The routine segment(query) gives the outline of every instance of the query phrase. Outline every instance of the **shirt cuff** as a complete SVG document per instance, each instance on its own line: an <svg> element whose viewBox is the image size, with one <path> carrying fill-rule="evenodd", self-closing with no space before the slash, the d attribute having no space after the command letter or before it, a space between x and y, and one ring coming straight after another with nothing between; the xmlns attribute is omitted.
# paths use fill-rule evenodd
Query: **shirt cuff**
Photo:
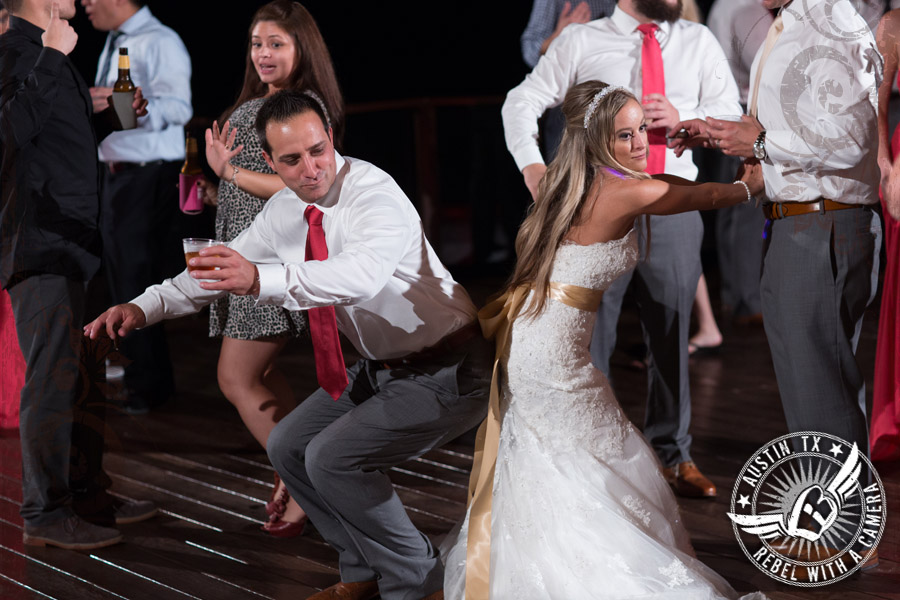
<svg viewBox="0 0 900 600"><path fill-rule="evenodd" d="M535 145L519 149L513 154L513 157L519 170L522 171L526 166L537 163L541 164L545 164L539 148Z"/></svg>
<svg viewBox="0 0 900 600"><path fill-rule="evenodd" d="M703 120L708 116L716 116L714 115L709 115L705 114L698 110L679 110L679 120L682 122L694 119L698 119Z"/></svg>
<svg viewBox="0 0 900 600"><path fill-rule="evenodd" d="M164 316L163 304L158 296L146 292L131 301L131 303L137 305L143 312L146 318L146 322L143 328L148 327L158 322L163 320Z"/></svg>
<svg viewBox="0 0 900 600"><path fill-rule="evenodd" d="M259 274L260 288L257 298L257 304L262 304L283 305L285 299L286 289L286 267L282 264L256 264Z"/></svg>

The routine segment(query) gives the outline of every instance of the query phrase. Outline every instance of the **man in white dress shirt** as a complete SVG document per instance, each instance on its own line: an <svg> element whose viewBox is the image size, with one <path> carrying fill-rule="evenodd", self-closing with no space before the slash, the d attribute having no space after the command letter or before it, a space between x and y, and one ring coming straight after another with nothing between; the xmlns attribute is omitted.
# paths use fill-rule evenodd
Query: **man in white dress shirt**
<svg viewBox="0 0 900 600"><path fill-rule="evenodd" d="M110 32L98 62L95 86L90 89L95 113L106 109L113 86L118 77L119 48L128 48L132 81L141 87L154 108L132 129L113 133L99 144L102 176L101 199L101 232L104 246L103 263L112 302L125 302L159 280L177 273L182 263L177 225L178 174L185 157L184 126L192 116L191 93L191 59L179 35L158 20L142 0L80 0L95 30ZM136 415L167 399L174 391L173 374L163 327L153 327L124 341L120 351L130 361L125 368L124 383L129 395L123 409Z"/></svg>
<svg viewBox="0 0 900 600"><path fill-rule="evenodd" d="M297 310L334 306L338 327L364 358L346 371L350 382L336 400L320 388L277 425L267 441L268 455L292 494L326 540L338 550L342 582L312 598L442 598L443 570L436 548L411 523L385 472L393 466L440 446L476 426L486 415L493 347L480 335L473 303L436 256L424 235L419 215L397 184L375 165L336 154L320 105L308 95L284 90L270 98L258 112L257 127L267 161L288 186L271 198L249 228L228 246L204 250L191 264L199 268L152 287L131 303L113 307L84 329L92 339L105 329L112 338L163 319L192 313L228 292L255 295L260 302ZM306 261L307 238L315 239L303 216L311 204L325 214L322 223L329 258Z"/></svg>
<svg viewBox="0 0 900 600"><path fill-rule="evenodd" d="M878 202L879 170L877 166L877 90L882 73L882 60L869 27L849 0L764 0L766 8L782 8L752 66L749 115L740 124L717 121L684 123L685 127L729 155L761 160L766 186L764 211L769 219L761 285L764 322L789 431L824 431L868 449L864 375L855 357L864 311L876 293L881 232L879 216L872 210Z"/></svg>
<svg viewBox="0 0 900 600"><path fill-rule="evenodd" d="M629 88L643 101L648 123L658 131L667 131L685 117L739 114L738 90L722 49L707 27L680 19L681 0L620 0L611 17L566 27L522 83L509 92L502 111L507 144L533 196L546 167L537 143L538 119L548 107L560 105L569 87L591 79ZM608 375L610 357L615 346L616 325L625 291L632 278L650 357L648 368L648 402L644 432L656 451L675 490L682 495L707 497L716 495L715 485L698 470L690 458L690 394L688 366L688 339L691 309L701 270L699 251L702 237L702 221L697 212L650 218L652 232L649 257L638 266L633 277L621 277L607 291L599 311L591 348L594 364ZM638 26L655 23L664 70L665 94L643 94L642 48L644 38ZM695 179L697 169L688 153L679 157L659 144L656 151L665 153L665 173Z"/></svg>

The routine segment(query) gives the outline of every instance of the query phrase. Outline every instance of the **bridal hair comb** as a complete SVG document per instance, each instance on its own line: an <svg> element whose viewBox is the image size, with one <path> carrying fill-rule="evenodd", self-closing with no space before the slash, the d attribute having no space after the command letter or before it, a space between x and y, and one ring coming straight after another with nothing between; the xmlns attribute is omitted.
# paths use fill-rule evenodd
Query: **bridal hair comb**
<svg viewBox="0 0 900 600"><path fill-rule="evenodd" d="M625 90L625 88L620 86L613 86L609 85L598 92L597 92L589 104L584 117L583 125L584 129L588 128L591 119L601 99L608 94L614 91Z"/></svg>

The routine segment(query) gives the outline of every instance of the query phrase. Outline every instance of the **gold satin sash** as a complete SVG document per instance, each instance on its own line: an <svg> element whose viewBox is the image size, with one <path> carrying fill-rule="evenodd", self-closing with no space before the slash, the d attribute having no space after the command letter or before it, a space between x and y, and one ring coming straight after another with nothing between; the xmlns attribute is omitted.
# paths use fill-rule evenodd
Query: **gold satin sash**
<svg viewBox="0 0 900 600"><path fill-rule="evenodd" d="M483 334L488 339L494 339L496 347L491 386L488 415L477 431L473 465L469 485L469 515L466 568L466 600L487 600L489 596L491 525L491 506L494 476L499 443L500 425L500 387L499 380L500 360L509 345L509 335L514 321L517 317L532 287L523 285L505 293L482 308L478 314ZM567 284L551 282L548 294L550 298L577 309L594 312L599 308L604 292Z"/></svg>

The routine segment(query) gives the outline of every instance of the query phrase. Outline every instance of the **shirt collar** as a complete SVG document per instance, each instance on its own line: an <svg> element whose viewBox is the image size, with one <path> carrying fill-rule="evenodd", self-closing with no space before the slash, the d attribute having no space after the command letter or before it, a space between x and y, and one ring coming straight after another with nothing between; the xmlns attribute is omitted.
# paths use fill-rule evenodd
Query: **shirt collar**
<svg viewBox="0 0 900 600"><path fill-rule="evenodd" d="M147 24L153 17L148 6L144 6L138 10L135 14L128 18L116 31L125 34L131 35L138 32L147 25Z"/></svg>
<svg viewBox="0 0 900 600"><path fill-rule="evenodd" d="M799 3L795 1L782 8L779 12L782 18L783 28L787 28L797 22L802 20L809 12L813 7L819 3L819 0L805 0L805 3ZM802 10L804 5L806 7L806 11Z"/></svg>
<svg viewBox="0 0 900 600"><path fill-rule="evenodd" d="M623 35L628 35L632 33L638 33L637 28L640 23L639 21L624 11L617 5L610 19ZM653 21L658 25L659 29L657 32L657 39L662 45L669 35L671 30L672 24L664 21Z"/></svg>
<svg viewBox="0 0 900 600"><path fill-rule="evenodd" d="M336 174L334 183L325 195L313 204L326 215L331 214L338 202L342 188L343 182L346 175L349 170L349 163L335 149L335 166ZM309 205L301 199L301 203L305 206Z"/></svg>
<svg viewBox="0 0 900 600"><path fill-rule="evenodd" d="M10 15L9 18L9 25L10 29L14 29L20 31L37 43L42 44L41 36L44 31L43 29L26 20L16 16Z"/></svg>

